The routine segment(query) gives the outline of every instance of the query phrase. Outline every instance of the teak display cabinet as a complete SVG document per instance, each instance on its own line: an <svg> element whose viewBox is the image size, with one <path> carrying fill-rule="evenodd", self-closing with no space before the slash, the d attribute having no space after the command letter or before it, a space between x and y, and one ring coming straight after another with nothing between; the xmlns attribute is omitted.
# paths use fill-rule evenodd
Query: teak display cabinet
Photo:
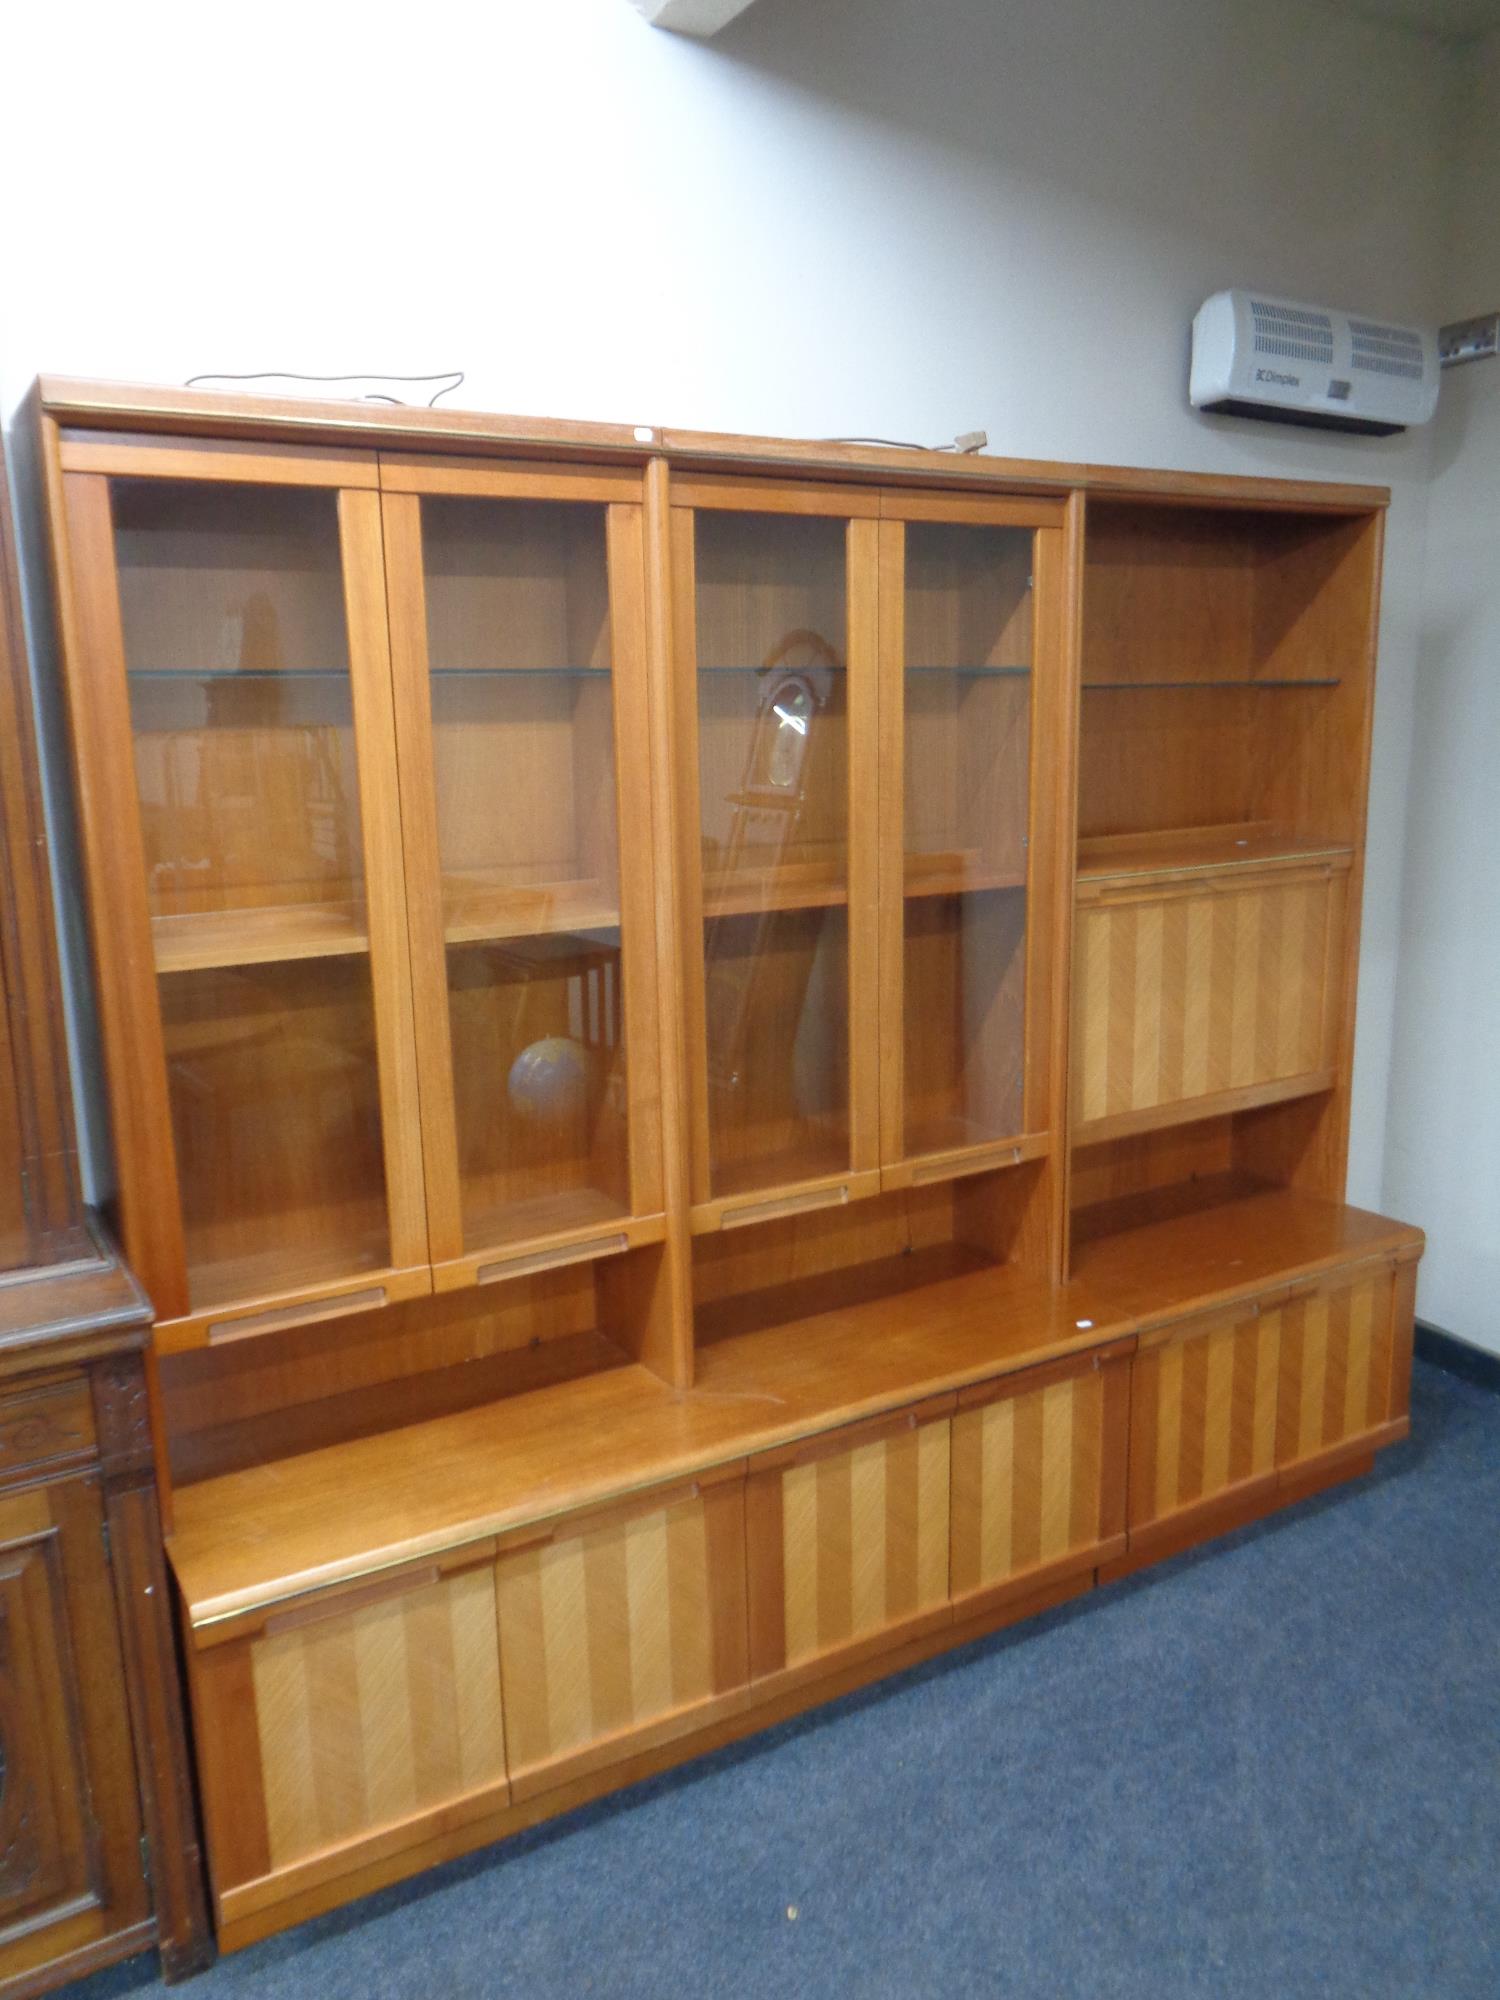
<svg viewBox="0 0 1500 2000"><path fill-rule="evenodd" d="M1406 1432L1417 1231L1342 1205L1383 491L52 384L40 395L126 1243L155 1301L158 1436L221 1941L237 1945L1348 1477Z"/></svg>

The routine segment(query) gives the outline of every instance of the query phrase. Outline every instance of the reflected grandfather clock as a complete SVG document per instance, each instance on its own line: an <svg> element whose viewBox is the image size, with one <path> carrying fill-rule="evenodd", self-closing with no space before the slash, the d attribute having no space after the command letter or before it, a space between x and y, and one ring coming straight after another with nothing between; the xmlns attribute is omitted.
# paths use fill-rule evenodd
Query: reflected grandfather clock
<svg viewBox="0 0 1500 2000"><path fill-rule="evenodd" d="M831 704L842 699L841 660L823 634L799 628L783 636L760 667L756 711L739 785L729 794L730 828L721 852L704 858L723 884L770 880L795 857L812 869L839 866L837 832L809 823L808 802L828 792L826 764L838 755L837 742L820 725ZM814 967L812 957L778 948L787 913L752 899L747 910L733 903L733 915L709 920L705 932L705 1007L709 1025L709 1091L717 1099L734 1099L746 1086L748 1043L756 1018L800 1023ZM768 1064L762 1050L761 1117L795 1123L798 1093L795 1037L792 1033L776 1065Z"/></svg>
<svg viewBox="0 0 1500 2000"><path fill-rule="evenodd" d="M97 1220L79 1201L46 848L4 461L0 456L0 1285L0 2000L42 1992L107 1963L156 1946L167 1978L199 1969L211 1953L153 1464L145 1358L151 1308Z"/></svg>

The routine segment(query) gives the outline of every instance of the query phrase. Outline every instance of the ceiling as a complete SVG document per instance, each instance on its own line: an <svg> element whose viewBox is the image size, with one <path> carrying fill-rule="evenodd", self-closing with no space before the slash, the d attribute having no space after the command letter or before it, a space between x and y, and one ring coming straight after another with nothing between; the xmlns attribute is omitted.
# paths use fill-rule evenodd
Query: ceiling
<svg viewBox="0 0 1500 2000"><path fill-rule="evenodd" d="M1454 39L1475 35L1500 27L1500 0L1329 0L1345 11L1396 23L1413 29Z"/></svg>

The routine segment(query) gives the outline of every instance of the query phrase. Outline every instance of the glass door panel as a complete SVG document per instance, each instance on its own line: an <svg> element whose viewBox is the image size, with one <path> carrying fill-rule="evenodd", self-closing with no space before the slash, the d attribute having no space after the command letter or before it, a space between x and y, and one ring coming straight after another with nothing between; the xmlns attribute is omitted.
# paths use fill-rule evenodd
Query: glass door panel
<svg viewBox="0 0 1500 2000"><path fill-rule="evenodd" d="M464 1251L470 1252L627 1216L631 1206L615 760L615 718L606 509L602 504L427 496L420 503L438 848Z"/></svg>
<svg viewBox="0 0 1500 2000"><path fill-rule="evenodd" d="M714 1197L846 1171L850 1165L848 527L842 519L702 510L695 515L698 783L705 959L704 1007L709 1185Z"/></svg>
<svg viewBox="0 0 1500 2000"><path fill-rule="evenodd" d="M112 483L112 509L134 758L184 1215L190 1304L194 1312L388 1265L390 1252L350 664L337 493L332 490L119 478Z"/></svg>
<svg viewBox="0 0 1500 2000"><path fill-rule="evenodd" d="M1023 1129L1032 615L1032 532L1024 529L913 521L905 528L902 820L904 1157L943 1152L1013 1136Z"/></svg>

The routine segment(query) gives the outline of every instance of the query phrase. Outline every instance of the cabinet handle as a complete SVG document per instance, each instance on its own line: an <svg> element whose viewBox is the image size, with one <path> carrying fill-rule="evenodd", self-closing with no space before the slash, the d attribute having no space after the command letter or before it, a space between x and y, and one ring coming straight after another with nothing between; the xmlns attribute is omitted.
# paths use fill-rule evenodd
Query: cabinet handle
<svg viewBox="0 0 1500 2000"><path fill-rule="evenodd" d="M629 1237L621 1232L496 1261L480 1266L476 1272L475 1283L481 1285L529 1273L535 1273L620 1253L629 1248Z"/></svg>
<svg viewBox="0 0 1500 2000"><path fill-rule="evenodd" d="M777 1198L743 1204L724 1210L721 1216L720 1227L724 1231L760 1221L848 1203L849 1191L846 1183L830 1187L810 1190Z"/></svg>
<svg viewBox="0 0 1500 2000"><path fill-rule="evenodd" d="M208 1343L216 1345L255 1335L367 1310L383 1305L387 1298L386 1286L376 1286L359 1291L231 1319L210 1322L207 1331Z"/></svg>

